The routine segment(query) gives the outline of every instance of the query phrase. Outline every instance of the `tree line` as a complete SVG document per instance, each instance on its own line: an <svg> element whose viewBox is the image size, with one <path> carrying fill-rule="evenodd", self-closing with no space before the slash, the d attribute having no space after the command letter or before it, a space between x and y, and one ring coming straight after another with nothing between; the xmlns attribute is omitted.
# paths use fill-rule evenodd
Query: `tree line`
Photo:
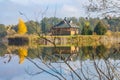
<svg viewBox="0 0 120 80"><path fill-rule="evenodd" d="M91 35L95 33L96 34L102 35L106 33L107 30L111 30L113 32L120 31L120 17L106 17L102 19L98 18L87 18L79 17L81 18L72 17L68 17L67 20L72 20L72 22L78 26L79 26L79 30L80 34L85 35ZM35 34L37 33L46 34L46 35L50 33L50 31L51 27L52 27L57 24L64 19L60 18L52 17L49 17L51 18L45 17L40 21L35 21L31 20L26 22L25 23L27 27L28 31L27 33L30 34ZM6 35L6 32L5 32L7 28L6 28L4 24L0 24L0 37L2 37ZM17 33L18 28L18 26L17 28L18 24L14 25L12 25L12 29L14 29Z"/></svg>

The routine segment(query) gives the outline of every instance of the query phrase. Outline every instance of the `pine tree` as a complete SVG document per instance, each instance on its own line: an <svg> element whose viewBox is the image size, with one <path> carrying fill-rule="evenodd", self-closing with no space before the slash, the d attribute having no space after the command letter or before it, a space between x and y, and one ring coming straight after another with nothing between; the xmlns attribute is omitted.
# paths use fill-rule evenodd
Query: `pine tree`
<svg viewBox="0 0 120 80"><path fill-rule="evenodd" d="M107 31L107 29L105 25L104 25L100 20L94 29L94 32L99 35L104 35Z"/></svg>

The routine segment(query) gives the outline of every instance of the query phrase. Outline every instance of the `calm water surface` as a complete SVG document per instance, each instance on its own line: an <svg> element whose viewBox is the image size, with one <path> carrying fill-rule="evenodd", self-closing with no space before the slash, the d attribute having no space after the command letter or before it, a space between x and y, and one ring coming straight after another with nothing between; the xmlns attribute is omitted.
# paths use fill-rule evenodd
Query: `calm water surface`
<svg viewBox="0 0 120 80"><path fill-rule="evenodd" d="M49 46L40 46L40 45L31 48L27 46L18 46L8 45L6 46L2 44L0 46L0 80L119 80L120 78L120 44L116 44L107 46L105 45L87 46L62 46L55 46L57 47Z"/></svg>

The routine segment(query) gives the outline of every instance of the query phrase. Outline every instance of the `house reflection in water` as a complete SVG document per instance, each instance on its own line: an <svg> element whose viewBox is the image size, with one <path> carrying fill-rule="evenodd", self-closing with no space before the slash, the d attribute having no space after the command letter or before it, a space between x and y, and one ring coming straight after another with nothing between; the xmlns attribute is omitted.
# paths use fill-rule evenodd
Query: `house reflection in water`
<svg viewBox="0 0 120 80"><path fill-rule="evenodd" d="M19 58L19 64L22 64L26 58L27 57L32 58L30 59L34 59L36 58L40 59L45 62L55 63L59 62L70 61L76 61L77 59L86 60L88 59L93 60L93 55L94 57L94 59L108 59L111 55L115 55L115 52L117 56L118 55L120 47L119 46L117 47L111 48L107 48L103 45L99 45L101 46L96 46L96 48L95 48L92 46L85 46L81 47L71 46L59 46L55 47L51 46L48 47L48 46L33 48L31 48L24 46L11 46L7 47L7 51L12 54L17 54ZM9 60L9 62L12 57L13 56L11 56ZM113 57L114 56L110 57L113 58Z"/></svg>
<svg viewBox="0 0 120 80"><path fill-rule="evenodd" d="M74 54L78 52L79 51L79 47L73 46L68 46L70 47L63 46L65 47L57 47L53 48L53 53L56 54L54 53L63 54Z"/></svg>
<svg viewBox="0 0 120 80"><path fill-rule="evenodd" d="M64 46L62 47L44 47L42 51L42 57L45 62L47 61L56 62L60 60L64 60L67 61L65 60L69 61L73 60L74 57L77 57L77 53L79 52L79 47L73 46ZM54 58L53 59L53 57L54 57Z"/></svg>

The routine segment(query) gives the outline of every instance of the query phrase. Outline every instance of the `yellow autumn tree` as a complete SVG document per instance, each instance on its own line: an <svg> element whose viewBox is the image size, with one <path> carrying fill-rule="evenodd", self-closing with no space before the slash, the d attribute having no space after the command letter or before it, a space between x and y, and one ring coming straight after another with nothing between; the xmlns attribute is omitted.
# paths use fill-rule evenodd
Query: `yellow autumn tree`
<svg viewBox="0 0 120 80"><path fill-rule="evenodd" d="M19 57L19 64L22 64L24 61L28 53L27 49L23 48L19 48L21 49L18 49Z"/></svg>
<svg viewBox="0 0 120 80"><path fill-rule="evenodd" d="M27 32L27 28L23 20L21 19L19 19L18 30L18 34L25 34Z"/></svg>

